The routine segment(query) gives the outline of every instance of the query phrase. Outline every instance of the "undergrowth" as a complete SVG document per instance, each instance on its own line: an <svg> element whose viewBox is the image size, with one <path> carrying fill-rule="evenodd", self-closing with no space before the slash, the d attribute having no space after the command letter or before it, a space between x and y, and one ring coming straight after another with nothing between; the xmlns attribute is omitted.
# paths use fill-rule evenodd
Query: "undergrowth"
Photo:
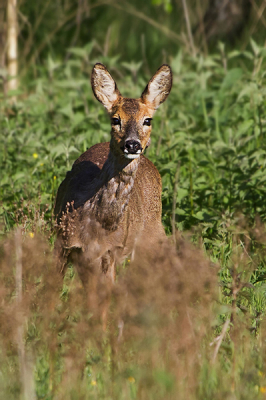
<svg viewBox="0 0 266 400"><path fill-rule="evenodd" d="M261 399L266 392L265 259L265 98L265 50L252 41L249 51L227 53L221 44L216 55L191 57L180 52L170 61L174 75L174 86L166 103L158 111L153 120L152 144L145 153L158 168L163 180L163 220L167 233L175 238L178 256L174 256L169 249L160 248L152 260L146 258L145 246L133 262L119 269L118 278L111 297L107 329L104 333L97 312L91 313L75 271L70 267L64 281L57 275L52 248L54 238L53 206L58 186L79 154L95 143L109 140L110 124L102 109L94 99L90 88L89 75L94 60L90 60L89 47L75 50L65 63L49 59L46 66L36 70L36 78L23 89L16 105L10 105L7 99L1 103L0 196L1 202L0 219L0 290L1 294L0 321L1 360L0 393L2 399L34 398L43 399ZM139 71L136 82L121 66L124 77L118 80L119 89L124 96L139 97L147 79Z"/></svg>

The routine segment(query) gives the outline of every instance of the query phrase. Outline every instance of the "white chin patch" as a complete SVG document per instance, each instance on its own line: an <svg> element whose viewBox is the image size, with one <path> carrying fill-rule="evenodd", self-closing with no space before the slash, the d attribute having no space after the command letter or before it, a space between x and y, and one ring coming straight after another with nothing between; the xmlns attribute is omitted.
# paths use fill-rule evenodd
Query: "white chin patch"
<svg viewBox="0 0 266 400"><path fill-rule="evenodd" d="M135 159L139 158L140 154L132 154L124 153L124 156L128 159Z"/></svg>

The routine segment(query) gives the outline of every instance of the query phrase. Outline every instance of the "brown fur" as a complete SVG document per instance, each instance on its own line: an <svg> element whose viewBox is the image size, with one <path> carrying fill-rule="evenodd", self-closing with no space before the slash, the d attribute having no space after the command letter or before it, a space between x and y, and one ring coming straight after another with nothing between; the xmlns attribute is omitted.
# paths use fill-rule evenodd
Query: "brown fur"
<svg viewBox="0 0 266 400"><path fill-rule="evenodd" d="M148 118L152 118L155 110L167 97L170 91L172 82L172 74L169 66L163 65L152 78L139 99L133 99L123 98L110 74L102 64L96 64L93 69L92 76L92 86L95 96L108 110L111 119L116 118L120 120L119 124L112 123L111 138L110 143L100 143L92 147L80 156L58 189L55 210L60 227L56 248L59 255L61 271L70 257L75 263L84 286L95 285L94 275L103 271L102 277L108 277L113 283L115 279L115 264L120 263L137 249L139 244L146 243L147 252L151 251L166 237L161 221L161 178L155 166L142 153L138 158L128 159L124 149L127 141L136 141L141 145L141 154L149 144L151 129L144 121Z"/></svg>

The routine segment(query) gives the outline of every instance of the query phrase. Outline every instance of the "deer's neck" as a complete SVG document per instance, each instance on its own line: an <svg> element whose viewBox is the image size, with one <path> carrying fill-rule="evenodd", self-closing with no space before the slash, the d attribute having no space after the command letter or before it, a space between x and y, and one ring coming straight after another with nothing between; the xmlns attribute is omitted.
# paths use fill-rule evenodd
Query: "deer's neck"
<svg viewBox="0 0 266 400"><path fill-rule="evenodd" d="M119 159L110 152L107 160L102 169L100 176L97 178L98 182L98 190L89 203L90 212L95 216L96 220L100 223L103 228L110 230L115 230L119 223L128 204L133 187L140 159L128 160L124 158Z"/></svg>

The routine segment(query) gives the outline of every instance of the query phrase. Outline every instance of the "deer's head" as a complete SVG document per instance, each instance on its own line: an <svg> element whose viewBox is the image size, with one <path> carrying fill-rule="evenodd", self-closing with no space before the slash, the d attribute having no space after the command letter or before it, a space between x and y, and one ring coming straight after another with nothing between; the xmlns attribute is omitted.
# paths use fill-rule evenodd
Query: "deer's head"
<svg viewBox="0 0 266 400"><path fill-rule="evenodd" d="M165 64L161 66L150 80L139 99L124 98L120 93L114 80L106 68L103 64L97 63L92 70L91 83L94 94L98 101L102 103L107 110L111 120L111 149L118 156L124 157L129 160L138 158L148 145L150 140L151 128L151 121L154 113L161 103L165 101L170 92L172 84L172 75L171 68Z"/></svg>

